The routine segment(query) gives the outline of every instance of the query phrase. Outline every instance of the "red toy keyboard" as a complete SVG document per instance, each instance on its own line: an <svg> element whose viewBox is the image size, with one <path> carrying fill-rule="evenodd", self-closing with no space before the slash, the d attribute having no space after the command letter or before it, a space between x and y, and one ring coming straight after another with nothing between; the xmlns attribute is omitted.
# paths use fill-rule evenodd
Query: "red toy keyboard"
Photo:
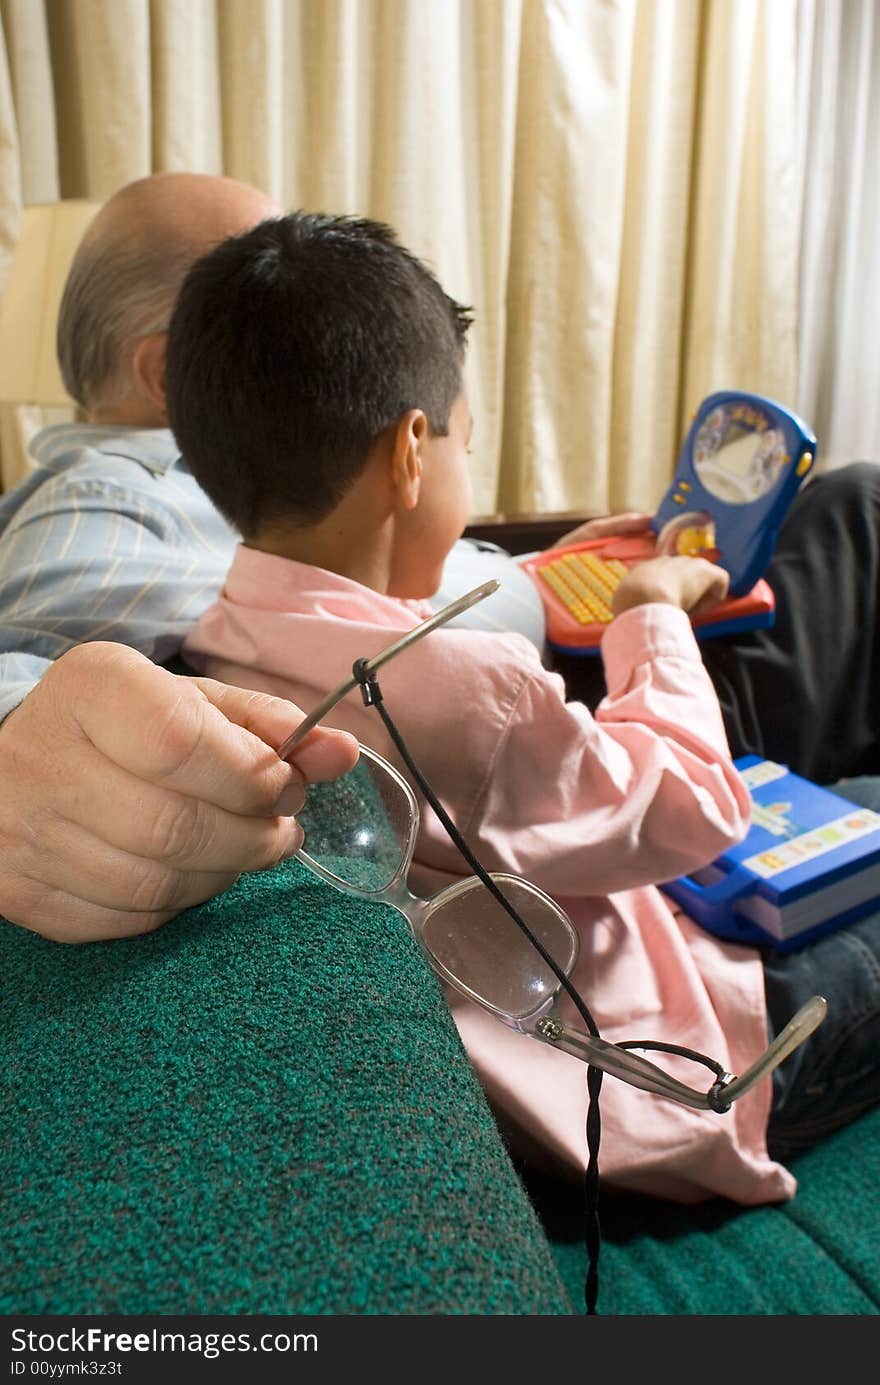
<svg viewBox="0 0 880 1385"><path fill-rule="evenodd" d="M545 551L523 561L522 565L535 580L545 608L548 640L553 647L568 653L597 654L602 636L612 617L610 604L614 589L630 567L655 555L654 536L627 536L594 540L578 545ZM771 588L762 578L748 592L740 597L729 598L692 622L698 639L773 625L775 602Z"/></svg>

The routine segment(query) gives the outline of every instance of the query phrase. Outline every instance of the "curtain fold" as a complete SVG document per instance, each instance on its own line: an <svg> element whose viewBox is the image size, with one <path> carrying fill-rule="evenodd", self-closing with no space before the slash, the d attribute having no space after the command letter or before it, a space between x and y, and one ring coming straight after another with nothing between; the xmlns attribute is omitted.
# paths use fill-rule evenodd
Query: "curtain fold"
<svg viewBox="0 0 880 1385"><path fill-rule="evenodd" d="M476 311L467 380L475 419L474 514L653 508L669 481L687 415L711 388L752 387L793 404L796 390L797 227L779 211L794 179L796 0L319 0L0 0L0 272L15 238L21 204L64 197L101 198L152 169L224 172L262 186L285 205L373 216L393 223L405 243L431 263L450 292Z"/></svg>
<svg viewBox="0 0 880 1385"><path fill-rule="evenodd" d="M700 0L673 5L641 4L637 9L625 153L626 179L614 344L607 496L599 497L598 509L626 510L634 501L649 510L662 494L669 480L669 459L677 454L682 428L680 413L681 370L684 359L684 311L689 259L689 205L693 164L702 13Z"/></svg>
<svg viewBox="0 0 880 1385"><path fill-rule="evenodd" d="M3 131L15 131L15 144L20 154L20 167L10 183L4 170L0 170L0 185L5 191L17 183L21 201L26 205L57 200L60 194L57 132L50 43L45 10L41 4L34 5L30 0L2 0L0 11L6 43L12 111L4 111L0 121Z"/></svg>
<svg viewBox="0 0 880 1385"><path fill-rule="evenodd" d="M153 171L194 170L216 174L224 172L221 93L217 15L215 0L150 0L150 76L153 95L150 128Z"/></svg>
<svg viewBox="0 0 880 1385"><path fill-rule="evenodd" d="M880 460L880 337L876 326L880 308L880 260L876 251L880 207L880 11L873 0L803 0L799 11L798 194L802 248L800 283L800 368L798 410L813 422L819 441L821 466L831 468L855 459Z"/></svg>
<svg viewBox="0 0 880 1385"><path fill-rule="evenodd" d="M682 409L689 414L709 392L726 385L756 390L792 407L796 401L796 358L798 230L795 217L788 213L795 187L795 135L794 0L729 0L708 7L700 76L693 186L690 213L690 273L686 303Z"/></svg>
<svg viewBox="0 0 880 1385"><path fill-rule="evenodd" d="M526 0L521 37L507 313L508 324L500 504L502 509L551 511L572 508L606 509L613 348L625 182L625 145L634 5L594 6Z"/></svg>
<svg viewBox="0 0 880 1385"><path fill-rule="evenodd" d="M59 137L58 146L62 197L104 198L125 182L149 173L152 165L152 95L150 37L150 5L144 0L46 0Z"/></svg>

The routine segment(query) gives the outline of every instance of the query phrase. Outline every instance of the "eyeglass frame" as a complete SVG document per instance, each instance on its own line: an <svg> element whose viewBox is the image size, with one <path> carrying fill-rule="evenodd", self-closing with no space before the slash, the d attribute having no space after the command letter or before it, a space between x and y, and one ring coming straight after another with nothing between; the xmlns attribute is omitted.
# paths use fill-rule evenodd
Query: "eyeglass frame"
<svg viewBox="0 0 880 1385"><path fill-rule="evenodd" d="M381 754L359 743L360 753L382 768L403 792L410 812L408 842L393 877L378 890L366 890L350 884L311 857L303 844L294 854L303 866L341 892L367 901L391 905L407 920L414 937L431 968L445 982L511 1028L563 1051L633 1086L695 1109L725 1113L736 1100L769 1074L820 1025L828 1009L823 997L814 995L794 1015L758 1058L738 1077L707 1056L667 1042L631 1040L612 1042L571 1029L553 1012L563 990L576 1000L583 1017L590 1014L570 979L579 953L579 935L569 915L544 891L519 875L486 871L472 855L443 809L438 813L449 836L475 872L425 898L412 893L406 883L419 832L420 809L411 785ZM567 928L572 944L572 956L564 969L546 952L498 888L488 887L557 976L557 985L530 1014L517 1018L476 993L435 956L422 935L431 911L474 881L516 882L542 901ZM366 705L376 705L387 726L399 739L398 748L436 812L436 797L412 759L383 705L376 677L377 669L418 640L493 593L500 584L493 579L451 603L370 659L356 661L351 676L332 691L290 734L277 752L283 760L346 695L359 686ZM641 1048L668 1052L705 1065L717 1075L708 1093L689 1086L631 1050ZM402 907L409 900L419 909Z"/></svg>

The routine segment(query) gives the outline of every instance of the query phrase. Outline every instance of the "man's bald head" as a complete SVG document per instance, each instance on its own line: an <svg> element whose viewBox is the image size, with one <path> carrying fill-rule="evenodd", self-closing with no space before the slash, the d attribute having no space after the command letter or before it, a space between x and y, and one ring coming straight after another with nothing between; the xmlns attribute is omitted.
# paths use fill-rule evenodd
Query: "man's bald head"
<svg viewBox="0 0 880 1385"><path fill-rule="evenodd" d="M136 346L143 338L165 332L180 285L192 262L229 236L246 231L260 221L282 213L276 202L254 187L231 178L203 174L168 173L149 176L124 186L101 207L87 230L71 264L59 312L57 347L62 377L69 393L90 413L123 413L136 386L131 367Z"/></svg>

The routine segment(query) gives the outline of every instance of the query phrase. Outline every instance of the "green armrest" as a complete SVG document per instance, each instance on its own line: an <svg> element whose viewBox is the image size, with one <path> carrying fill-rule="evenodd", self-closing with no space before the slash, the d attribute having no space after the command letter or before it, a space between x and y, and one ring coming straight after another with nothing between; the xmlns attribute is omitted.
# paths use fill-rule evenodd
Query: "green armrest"
<svg viewBox="0 0 880 1385"><path fill-rule="evenodd" d="M241 879L232 890L147 937L75 948L50 943L0 920L0 968L3 990L0 1170L0 1314L568 1314L579 1311L565 1293L540 1223L516 1177L436 982L395 912L346 899L292 863Z"/></svg>

